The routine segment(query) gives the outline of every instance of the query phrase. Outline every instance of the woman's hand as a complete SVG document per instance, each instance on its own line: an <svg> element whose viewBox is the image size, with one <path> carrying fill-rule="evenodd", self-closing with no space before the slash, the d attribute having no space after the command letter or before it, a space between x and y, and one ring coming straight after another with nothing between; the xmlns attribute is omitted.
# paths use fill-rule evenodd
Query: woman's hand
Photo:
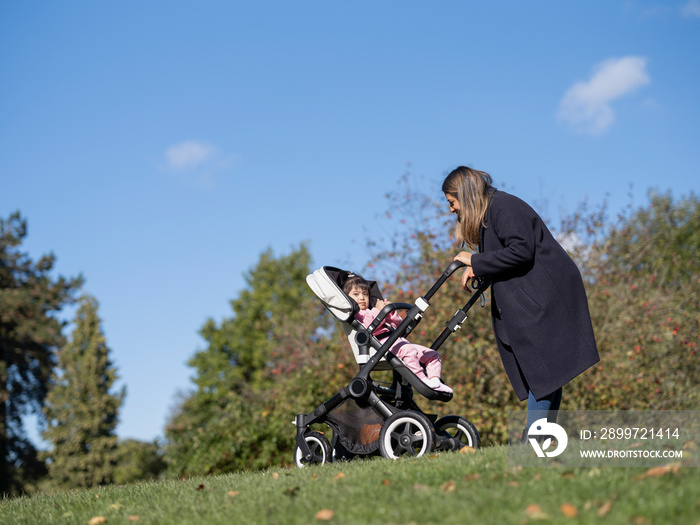
<svg viewBox="0 0 700 525"><path fill-rule="evenodd" d="M465 270L462 276L462 285L465 290L470 290L470 286L471 280L475 278L475 275L473 271L473 267L472 266L468 266Z"/></svg>
<svg viewBox="0 0 700 525"><path fill-rule="evenodd" d="M463 251L454 257L454 261L459 261L463 263L468 266L471 266L471 262L472 254L471 252Z"/></svg>
<svg viewBox="0 0 700 525"><path fill-rule="evenodd" d="M470 282L475 276L473 269L471 265L472 254L471 252L463 251L454 257L454 261L459 261L467 265L462 277L462 285L465 290L469 290Z"/></svg>

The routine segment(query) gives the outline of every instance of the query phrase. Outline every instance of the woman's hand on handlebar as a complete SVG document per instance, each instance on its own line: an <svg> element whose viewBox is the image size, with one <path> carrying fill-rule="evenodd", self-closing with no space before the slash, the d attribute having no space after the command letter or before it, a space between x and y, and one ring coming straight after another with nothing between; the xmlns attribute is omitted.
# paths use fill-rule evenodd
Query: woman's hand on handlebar
<svg viewBox="0 0 700 525"><path fill-rule="evenodd" d="M454 257L454 260L459 261L467 265L467 266L462 276L462 285L465 290L469 290L470 283L475 277L475 275L471 263L472 253L464 251Z"/></svg>
<svg viewBox="0 0 700 525"><path fill-rule="evenodd" d="M476 276L475 275L472 267L468 266L465 270L462 276L462 285L465 290L470 290L471 283L475 280Z"/></svg>

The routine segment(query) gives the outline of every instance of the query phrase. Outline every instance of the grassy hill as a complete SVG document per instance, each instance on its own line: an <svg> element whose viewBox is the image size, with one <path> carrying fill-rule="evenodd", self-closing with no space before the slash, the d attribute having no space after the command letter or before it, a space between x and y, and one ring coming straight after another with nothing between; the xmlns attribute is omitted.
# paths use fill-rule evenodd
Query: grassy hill
<svg viewBox="0 0 700 525"><path fill-rule="evenodd" d="M0 504L0 524L56 524L230 524L234 523L301 524L333 523L342 524L525 524L529 523L684 524L700 523L700 472L697 468L670 466L663 468L508 468L508 447L491 447L472 453L447 453L391 461L380 458L301 469L294 468L107 487L98 489L4 500Z"/></svg>

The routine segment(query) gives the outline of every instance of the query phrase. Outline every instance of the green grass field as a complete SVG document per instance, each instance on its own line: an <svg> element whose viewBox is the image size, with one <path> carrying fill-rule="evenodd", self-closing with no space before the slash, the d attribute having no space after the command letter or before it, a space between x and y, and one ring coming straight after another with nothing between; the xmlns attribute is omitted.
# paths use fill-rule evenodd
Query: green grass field
<svg viewBox="0 0 700 525"><path fill-rule="evenodd" d="M473 453L445 453L394 461L378 458L299 469L274 469L266 471L109 487L49 496L45 495L5 500L0 503L0 523L33 525L55 523L78 524L224 524L253 523L276 524L474 524L580 523L633 524L700 524L700 470L691 467L645 468L508 468L508 447L489 447Z"/></svg>

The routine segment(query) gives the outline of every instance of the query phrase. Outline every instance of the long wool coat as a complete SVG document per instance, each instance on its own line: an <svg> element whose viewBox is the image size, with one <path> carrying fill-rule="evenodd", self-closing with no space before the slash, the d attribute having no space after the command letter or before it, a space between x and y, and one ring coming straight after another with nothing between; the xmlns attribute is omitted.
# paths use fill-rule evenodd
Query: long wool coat
<svg viewBox="0 0 700 525"><path fill-rule="evenodd" d="M553 392L596 363L599 359L582 278L577 266L553 236L537 213L521 199L502 191L493 190L492 196L481 231L480 253L472 255L472 266L476 276L487 277L491 280L492 313L494 329L499 350L506 372L519 400L528 398L528 387L538 400Z"/></svg>

